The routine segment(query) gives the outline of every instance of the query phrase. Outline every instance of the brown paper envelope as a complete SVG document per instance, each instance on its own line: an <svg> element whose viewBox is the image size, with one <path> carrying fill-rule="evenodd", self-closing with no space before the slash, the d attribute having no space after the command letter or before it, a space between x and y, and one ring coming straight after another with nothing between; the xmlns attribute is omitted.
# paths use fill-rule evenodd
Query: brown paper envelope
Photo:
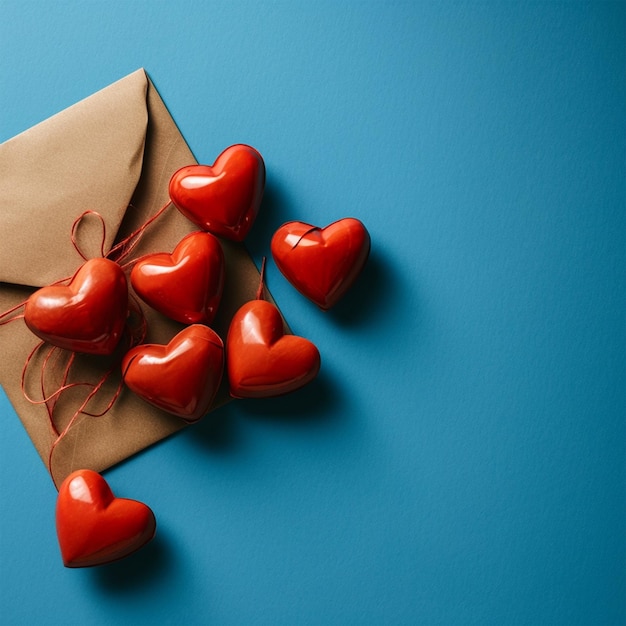
<svg viewBox="0 0 626 626"><path fill-rule="evenodd" d="M156 213L168 200L168 179L178 168L197 162L144 70L139 70L0 145L0 313L27 298L34 289L72 275L83 262L70 240L70 231L76 218L87 209L98 211L106 224L105 251ZM102 417L81 416L53 450L51 475L56 484L75 469L86 468L102 471L187 425L183 420L152 407L125 388L110 410ZM47 467L54 436L45 407L26 401L22 389L22 371L28 355L39 341L26 327L22 319L0 326L0 382ZM225 339L228 323L239 306L254 297L259 281L259 273L243 245L221 240L227 262L225 292L213 328ZM171 205L146 231L131 258L152 252L171 252L182 237L197 228ZM148 323L147 342L166 343L182 326L169 320L142 304ZM88 257L99 256L103 232L100 222L91 216L83 221L78 231L79 245ZM78 355L71 380L97 380L111 365L111 358ZM54 412L58 428L64 427L86 393L84 386L64 392ZM120 378L116 371L89 408L94 412L105 407L117 388ZM34 396L38 396L41 359L35 359L30 364L25 388ZM61 357L48 362L46 380L59 380L67 353L59 350ZM223 384L213 408L229 400L227 385ZM218 146L216 154L227 146Z"/></svg>

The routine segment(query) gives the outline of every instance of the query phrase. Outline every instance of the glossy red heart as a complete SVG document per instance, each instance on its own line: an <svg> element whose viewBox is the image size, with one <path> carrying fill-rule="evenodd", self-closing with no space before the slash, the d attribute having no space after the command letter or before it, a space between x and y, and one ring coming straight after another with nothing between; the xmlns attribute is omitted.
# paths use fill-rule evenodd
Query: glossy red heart
<svg viewBox="0 0 626 626"><path fill-rule="evenodd" d="M199 323L210 324L214 318L222 296L224 281L224 255L219 240L208 232L194 232L183 238L172 253L158 253L145 256L135 264L130 276L131 284L139 296L149 305L170 318L182 323L189 324Z"/></svg>
<svg viewBox="0 0 626 626"><path fill-rule="evenodd" d="M324 228L320 228L297 221L286 223L277 230L272 239L271 248L272 254L278 268L294 287L324 310L328 310L337 303L355 281L367 261L370 249L370 236L364 225L359 220L352 218L344 218Z"/></svg>
<svg viewBox="0 0 626 626"><path fill-rule="evenodd" d="M147 344L136 346L125 355L121 365L125 384L134 392L152 405L176 415L190 422L198 421L209 409L215 397L222 378L224 366L224 350L222 340L213 330L203 325L195 324L180 331L167 345Z"/></svg>
<svg viewBox="0 0 626 626"><path fill-rule="evenodd" d="M265 181L265 168L263 160L258 151L248 145L238 144L230 147L220 154L213 166L203 165L194 165L186 166L174 173L169 184L169 192L170 198L179 211L202 229L222 237L236 241L242 241L248 233L257 215L262 197Z"/></svg>
<svg viewBox="0 0 626 626"><path fill-rule="evenodd" d="M302 337L284 334L283 320L276 306L269 302L261 300L254 300L243 305L234 316L230 325L226 343L227 367L231 395L236 398L258 398L280 395L296 390L315 378L320 368L320 353L312 342Z"/></svg>
<svg viewBox="0 0 626 626"><path fill-rule="evenodd" d="M154 514L148 506L135 500L116 498L104 478L92 470L78 470L69 475L63 482L59 490L56 508L56 522L57 534L63 561L66 567L74 568L100 565L120 559L134 552L152 539L155 535L156 525Z"/></svg>
<svg viewBox="0 0 626 626"><path fill-rule="evenodd" d="M68 285L53 285L42 288L32 294L25 305L24 318L26 324L32 332L48 343L71 351L103 355L111 354L122 336L128 311L128 292L126 276L118 264L105 258L96 258L87 261L80 267Z"/></svg>

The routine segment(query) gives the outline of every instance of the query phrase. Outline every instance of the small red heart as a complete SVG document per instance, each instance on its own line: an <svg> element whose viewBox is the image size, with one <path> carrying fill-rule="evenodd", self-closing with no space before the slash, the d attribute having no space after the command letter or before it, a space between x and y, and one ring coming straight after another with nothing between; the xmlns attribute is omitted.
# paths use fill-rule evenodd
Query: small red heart
<svg viewBox="0 0 626 626"><path fill-rule="evenodd" d="M302 222L289 222L280 227L273 236L271 244L272 255L279 269L294 287L324 310L330 309L341 298L354 282L365 265L370 252L370 236L364 225L359 220L352 218L344 218L322 229Z"/></svg>
<svg viewBox="0 0 626 626"><path fill-rule="evenodd" d="M96 258L87 261L80 267L68 285L53 285L42 288L32 294L25 304L24 321L32 332L48 343L72 351L92 354L107 355L113 352L122 335L128 311L128 292L126 276L118 264L105 258Z"/></svg>
<svg viewBox="0 0 626 626"><path fill-rule="evenodd" d="M63 482L59 490L56 508L56 525L59 544L64 565L71 568L95 566L118 560L136 551L152 539L156 530L156 521L152 510L143 503L133 500L116 498L104 478L94 471L84 469L73 472Z"/></svg>
<svg viewBox="0 0 626 626"><path fill-rule="evenodd" d="M226 343L227 366L231 395L236 398L257 398L281 395L297 389L314 379L320 369L320 353L312 342L302 337L284 334L283 320L276 306L269 302L261 300L254 300L243 305L234 316L230 325Z"/></svg>
<svg viewBox="0 0 626 626"><path fill-rule="evenodd" d="M258 151L248 145L238 144L230 147L220 154L213 166L201 165L186 166L174 173L169 184L169 192L170 198L179 211L202 229L222 237L236 241L243 241L250 229L258 212L265 184L265 168L263 160Z"/></svg>
<svg viewBox="0 0 626 626"><path fill-rule="evenodd" d="M190 422L198 421L209 410L221 382L224 365L224 350L222 340L213 330L204 325L196 324L181 330L167 345L151 344L139 345L127 352L122 362L122 369L125 384L140 397L154 406L174 414Z"/></svg>
<svg viewBox="0 0 626 626"><path fill-rule="evenodd" d="M130 276L131 284L139 296L153 308L174 320L187 324L201 323L210 324L214 318L222 296L224 281L224 255L220 244L216 237L207 232L194 232L183 238L172 253L158 253L145 256L135 264Z"/></svg>

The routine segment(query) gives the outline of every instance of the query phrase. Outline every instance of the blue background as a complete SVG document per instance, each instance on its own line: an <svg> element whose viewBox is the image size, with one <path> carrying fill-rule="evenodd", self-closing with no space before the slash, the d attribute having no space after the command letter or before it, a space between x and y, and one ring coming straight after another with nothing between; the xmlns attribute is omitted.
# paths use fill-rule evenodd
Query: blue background
<svg viewBox="0 0 626 626"><path fill-rule="evenodd" d="M141 66L146 68L199 161L210 164L225 146L242 141L258 147L267 162L268 182L261 214L247 242L257 262L268 253L271 234L283 221L301 220L322 226L347 215L362 218L373 237L373 254L357 285L336 309L324 314L298 294L269 262L268 284L295 332L314 340L323 355L323 373L310 387L283 399L232 403L212 417L105 473L116 494L146 501L158 516L156 541L124 562L90 570L65 570L60 562L54 525L55 489L6 398L0 399L0 619L3 624L622 624L626 623L625 321L626 10L623 3L94 2L40 2L4 0L0 4L0 136L1 142Z"/></svg>

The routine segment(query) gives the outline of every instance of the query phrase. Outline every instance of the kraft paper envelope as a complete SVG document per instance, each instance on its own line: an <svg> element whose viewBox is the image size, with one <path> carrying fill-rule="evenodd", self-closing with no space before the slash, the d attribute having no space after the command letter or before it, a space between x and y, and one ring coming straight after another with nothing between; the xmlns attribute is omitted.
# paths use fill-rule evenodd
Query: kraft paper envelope
<svg viewBox="0 0 626 626"><path fill-rule="evenodd" d="M168 200L168 182L175 170L196 161L145 71L139 70L0 145L0 313L25 300L37 288L73 275L83 261L71 243L70 232L75 219L86 210L98 211L106 225L105 251L156 213ZM54 449L51 475L57 485L74 469L85 468L102 471L187 425L181 419L158 410L124 389L110 410L101 417L81 416ZM46 465L55 437L44 406L31 404L23 395L21 377L26 358L38 341L21 319L0 326L0 382ZM254 298L260 275L243 245L221 240L226 259L225 289L218 315L212 326L224 340L229 322L239 305ZM150 252L171 252L183 236L197 228L171 205L145 232L131 259ZM149 330L146 342L165 343L184 326L166 319L142 303ZM82 222L78 231L79 245L88 257L99 256L103 230L97 218L89 217ZM97 380L107 368L106 357L78 356L72 371L72 380ZM62 429L86 393L84 388L77 387L62 394L55 410L57 426ZM37 396L41 358L30 364L25 387L33 396ZM116 391L120 378L114 375L94 401L102 409ZM46 379L61 380L63 359L51 359L46 368ZM229 400L226 383L222 385L213 409ZM226 146L211 147L216 157Z"/></svg>

